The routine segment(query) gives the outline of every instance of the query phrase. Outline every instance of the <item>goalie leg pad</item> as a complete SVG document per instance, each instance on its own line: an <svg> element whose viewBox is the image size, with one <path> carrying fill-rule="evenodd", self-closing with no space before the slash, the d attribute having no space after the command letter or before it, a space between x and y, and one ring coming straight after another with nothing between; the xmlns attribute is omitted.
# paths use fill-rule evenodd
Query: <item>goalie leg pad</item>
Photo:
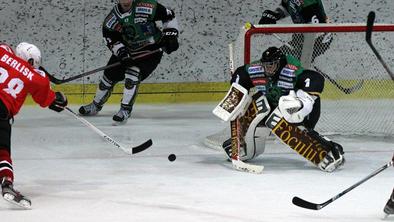
<svg viewBox="0 0 394 222"><path fill-rule="evenodd" d="M256 99L256 104L258 112L257 114L250 124L248 128L245 136L246 150L246 155L240 160L249 160L254 158L258 156L263 153L264 153L265 149L265 139L270 135L270 130L265 127L257 127L262 120L267 116L270 111L270 107L268 102L265 96L261 96Z"/></svg>
<svg viewBox="0 0 394 222"><path fill-rule="evenodd" d="M257 98L253 98L253 101L248 108L244 116L240 117L233 121L231 121L231 128L232 138L225 141L222 146L226 154L229 159L239 159L243 161L252 159L263 153L265 149L265 141L267 137L270 133L270 129L263 127L258 127L262 120L267 116L270 111L270 107L267 100L264 96L260 96ZM233 150L238 151L238 152L233 153Z"/></svg>
<svg viewBox="0 0 394 222"><path fill-rule="evenodd" d="M326 147L317 140L313 138L307 130L299 128L297 125L287 122L283 117L277 107L268 118L266 122L267 127L271 128L273 134L275 134L278 139L286 145L317 166L325 157L329 148Z"/></svg>
<svg viewBox="0 0 394 222"><path fill-rule="evenodd" d="M245 137L246 149L246 155L241 157L241 160L245 161L248 160L255 158L264 153L265 149L265 145L266 139L270 134L271 130L266 127L256 127L254 130L250 128L249 128L247 133Z"/></svg>
<svg viewBox="0 0 394 222"><path fill-rule="evenodd" d="M242 116L244 115L252 100L250 96L248 94L248 90L243 87L237 83L232 83L231 87L223 100L214 108L213 113L215 115L221 119L225 121L231 121L235 120L238 116Z"/></svg>

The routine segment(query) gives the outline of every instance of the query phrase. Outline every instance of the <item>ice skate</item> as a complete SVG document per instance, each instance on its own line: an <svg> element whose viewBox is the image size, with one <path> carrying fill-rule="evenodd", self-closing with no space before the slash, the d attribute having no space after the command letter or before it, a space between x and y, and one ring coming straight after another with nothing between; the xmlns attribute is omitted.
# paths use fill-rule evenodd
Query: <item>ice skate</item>
<svg viewBox="0 0 394 222"><path fill-rule="evenodd" d="M393 215L394 213L394 189L393 192L390 197L385 206L383 210L385 214L385 218L386 218L390 215Z"/></svg>
<svg viewBox="0 0 394 222"><path fill-rule="evenodd" d="M81 115L86 116L92 116L97 114L102 108L103 107L97 104L93 101L93 102L87 105L83 106L80 107L79 112Z"/></svg>
<svg viewBox="0 0 394 222"><path fill-rule="evenodd" d="M8 180L5 177L4 179L3 177L1 186L2 188L2 195L5 200L15 205L16 205L25 209L31 209L31 201L27 198L14 189L13 186L12 182Z"/></svg>
<svg viewBox="0 0 394 222"><path fill-rule="evenodd" d="M113 125L122 125L126 124L128 119L131 115L131 110L126 109L122 107L121 107L119 111L113 117L113 121L114 121Z"/></svg>

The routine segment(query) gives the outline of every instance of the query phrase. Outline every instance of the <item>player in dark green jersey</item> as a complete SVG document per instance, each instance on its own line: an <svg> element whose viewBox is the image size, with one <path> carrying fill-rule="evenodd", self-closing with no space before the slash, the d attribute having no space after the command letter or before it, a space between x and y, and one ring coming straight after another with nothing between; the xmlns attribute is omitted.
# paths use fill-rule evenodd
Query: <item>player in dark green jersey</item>
<svg viewBox="0 0 394 222"><path fill-rule="evenodd" d="M277 21L286 17L290 16L292 20L295 24L322 23L328 23L328 19L323 5L321 0L282 0L280 6L275 11L267 10L264 11L260 20L258 24L276 24Z"/></svg>
<svg viewBox="0 0 394 222"><path fill-rule="evenodd" d="M130 116L137 95L140 82L147 78L156 68L161 61L163 53L160 49L169 54L178 49L178 26L174 11L170 10L159 3L155 0L119 0L117 4L105 19L102 28L103 36L112 54L109 60L108 65L121 61L122 65L105 70L98 86L96 94L93 102L87 105L80 107L79 112L82 115L95 115L100 111L112 92L114 85L120 81L124 80L125 84L120 109L113 117L115 124L124 124ZM157 27L156 21L161 21L163 28L162 30ZM132 58L141 55L146 55L136 59Z"/></svg>
<svg viewBox="0 0 394 222"><path fill-rule="evenodd" d="M327 154L317 166L323 171L332 172L340 166L344 164L345 160L342 146L318 134L314 129L319 119L321 106L320 95L324 88L324 79L318 72L303 68L298 60L292 56L283 54L277 47L271 47L263 52L261 59L242 66L237 68L231 79L232 87L230 93L235 86L235 94L229 93L220 105L226 109L227 120L234 120L238 118L240 127L231 127L232 135L238 134L240 143L243 150L240 151L240 160L247 160L253 159L264 152L265 143L265 139L271 131L272 127L269 122L273 113L278 113L279 119L283 117L287 122L303 128L315 140L324 145ZM223 147L230 158L234 144L230 139L223 143ZM245 92L243 96L239 96L241 91ZM241 133L233 133L233 130L237 130ZM225 120L220 115L216 115ZM247 135L251 132L251 136Z"/></svg>
<svg viewBox="0 0 394 222"><path fill-rule="evenodd" d="M324 6L321 0L281 0L281 4L275 11L269 10L265 10L262 15L259 21L259 24L276 24L280 20L289 16L290 16L294 24L306 24L329 23L329 20L327 16L325 11ZM283 52L290 53L299 59L301 56L302 47L304 40L304 36L301 34L293 34L292 39L288 44L292 47L291 48L287 45L282 46L281 49ZM311 58L313 62L316 57L324 53L329 47L332 41L332 36L329 34L324 34L317 37L314 43L314 49Z"/></svg>

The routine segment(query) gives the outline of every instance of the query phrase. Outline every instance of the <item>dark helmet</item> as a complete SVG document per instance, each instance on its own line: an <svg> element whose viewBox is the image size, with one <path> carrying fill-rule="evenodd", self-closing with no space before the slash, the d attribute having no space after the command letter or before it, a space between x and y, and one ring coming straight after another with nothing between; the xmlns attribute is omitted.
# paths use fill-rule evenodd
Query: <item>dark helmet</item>
<svg viewBox="0 0 394 222"><path fill-rule="evenodd" d="M269 76L273 76L278 70L279 69L281 60L284 56L284 54L276 47L269 47L268 49L263 52L261 60L265 73Z"/></svg>

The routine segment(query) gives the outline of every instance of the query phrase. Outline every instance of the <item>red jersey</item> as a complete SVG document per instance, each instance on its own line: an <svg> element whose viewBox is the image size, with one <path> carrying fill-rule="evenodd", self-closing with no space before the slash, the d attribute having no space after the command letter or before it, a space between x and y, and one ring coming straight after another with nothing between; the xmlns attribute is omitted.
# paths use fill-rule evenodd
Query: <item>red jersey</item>
<svg viewBox="0 0 394 222"><path fill-rule="evenodd" d="M0 100L4 103L8 110L10 115L13 116L18 113L25 100L27 95L30 93L34 101L42 107L48 107L55 99L55 92L51 89L49 80L43 71L35 69L30 64L13 54L12 52L7 45L0 45Z"/></svg>

